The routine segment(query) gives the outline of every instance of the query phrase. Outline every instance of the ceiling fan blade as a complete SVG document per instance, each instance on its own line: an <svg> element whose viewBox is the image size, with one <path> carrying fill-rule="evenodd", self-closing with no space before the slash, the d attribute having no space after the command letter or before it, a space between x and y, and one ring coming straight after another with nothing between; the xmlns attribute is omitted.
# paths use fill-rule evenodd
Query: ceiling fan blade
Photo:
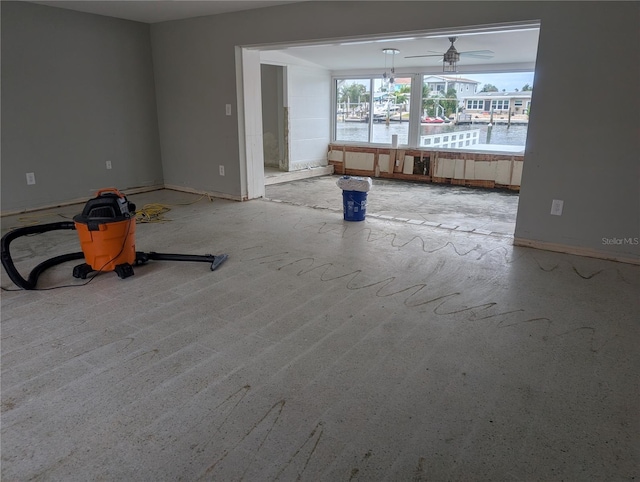
<svg viewBox="0 0 640 482"><path fill-rule="evenodd" d="M462 55L484 55L493 56L494 52L490 50L476 50L472 51L466 51L458 52Z"/></svg>
<svg viewBox="0 0 640 482"><path fill-rule="evenodd" d="M472 54L468 54L466 55L461 55L461 58L465 59L487 59L485 60L491 59L494 57L490 55L480 55Z"/></svg>
<svg viewBox="0 0 640 482"><path fill-rule="evenodd" d="M411 58L428 57L440 57L443 55L441 54L426 54L424 55L420 55L406 56L403 58Z"/></svg>

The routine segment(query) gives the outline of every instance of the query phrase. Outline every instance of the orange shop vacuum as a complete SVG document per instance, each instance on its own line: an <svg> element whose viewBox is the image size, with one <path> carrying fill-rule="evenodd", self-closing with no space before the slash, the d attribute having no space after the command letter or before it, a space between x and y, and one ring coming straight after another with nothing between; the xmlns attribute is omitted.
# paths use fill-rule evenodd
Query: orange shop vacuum
<svg viewBox="0 0 640 482"><path fill-rule="evenodd" d="M18 228L4 235L0 241L1 247L1 262L11 280L18 286L26 290L36 289L37 280L41 273L53 266L72 260L85 259L84 263L78 265L73 268L73 277L84 279L91 273L114 271L122 279L134 275L133 266L144 264L150 260L198 261L211 263L211 270L214 270L227 259L229 255L196 255L141 252L135 250L135 236L136 224L135 213L136 207L116 188L106 188L98 191L95 198L89 200L85 205L82 213L75 216L72 222L61 222ZM10 243L18 237L65 229L77 230L82 251L57 256L41 263L32 270L27 279L24 279L15 267L10 252Z"/></svg>

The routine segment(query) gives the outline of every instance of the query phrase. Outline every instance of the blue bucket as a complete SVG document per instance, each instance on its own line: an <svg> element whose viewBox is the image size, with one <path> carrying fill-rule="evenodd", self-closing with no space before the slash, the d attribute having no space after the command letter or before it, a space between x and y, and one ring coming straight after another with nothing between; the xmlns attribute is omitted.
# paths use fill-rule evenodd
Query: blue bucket
<svg viewBox="0 0 640 482"><path fill-rule="evenodd" d="M365 219L366 212L367 194L366 192L353 191L343 190L343 205L344 221L361 221Z"/></svg>

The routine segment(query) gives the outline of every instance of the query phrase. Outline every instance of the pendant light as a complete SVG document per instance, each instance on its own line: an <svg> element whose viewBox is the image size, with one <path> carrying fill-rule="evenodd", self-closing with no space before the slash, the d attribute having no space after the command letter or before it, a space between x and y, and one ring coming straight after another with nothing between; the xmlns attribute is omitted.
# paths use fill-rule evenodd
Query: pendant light
<svg viewBox="0 0 640 482"><path fill-rule="evenodd" d="M389 74L387 72L387 62L385 56L385 71L383 74L383 78L391 84L395 83L395 63L394 59L395 55L399 54L401 52L397 49L391 48L386 48L381 51L386 55L391 55L391 70Z"/></svg>

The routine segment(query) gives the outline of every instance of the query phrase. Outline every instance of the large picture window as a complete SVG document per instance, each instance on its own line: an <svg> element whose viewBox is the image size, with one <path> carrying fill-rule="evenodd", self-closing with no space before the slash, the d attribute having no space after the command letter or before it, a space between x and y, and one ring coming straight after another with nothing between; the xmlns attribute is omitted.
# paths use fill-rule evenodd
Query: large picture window
<svg viewBox="0 0 640 482"><path fill-rule="evenodd" d="M370 142L369 127L369 122L371 102L371 79L338 79L336 82L336 111L335 140L342 142L355 142L366 143Z"/></svg>
<svg viewBox="0 0 640 482"><path fill-rule="evenodd" d="M394 79L393 83L381 78L359 78L337 79L335 85L335 103L336 107L335 140L341 142L388 144L392 143L393 135L397 135L399 145L408 145L409 131L411 84L411 77Z"/></svg>
<svg viewBox="0 0 640 482"><path fill-rule="evenodd" d="M460 92L460 79L445 77L444 91L432 74L398 74L391 83L380 75L334 78L334 119L333 142L378 146L391 146L395 135L400 148L468 149L481 151L495 149L513 151L524 150L527 135L529 101L523 101L521 96L513 100L514 111L508 116L511 98L490 99L470 98ZM472 79L467 81L465 85L472 85ZM477 90L473 85L470 91ZM527 108L522 108L526 102Z"/></svg>
<svg viewBox="0 0 640 482"><path fill-rule="evenodd" d="M398 135L398 144L404 145L408 144L408 140L410 109L411 78L397 78L394 83L385 82L381 79L374 79L373 83L375 88L374 101L374 110L372 136L372 143L391 143L394 135Z"/></svg>

